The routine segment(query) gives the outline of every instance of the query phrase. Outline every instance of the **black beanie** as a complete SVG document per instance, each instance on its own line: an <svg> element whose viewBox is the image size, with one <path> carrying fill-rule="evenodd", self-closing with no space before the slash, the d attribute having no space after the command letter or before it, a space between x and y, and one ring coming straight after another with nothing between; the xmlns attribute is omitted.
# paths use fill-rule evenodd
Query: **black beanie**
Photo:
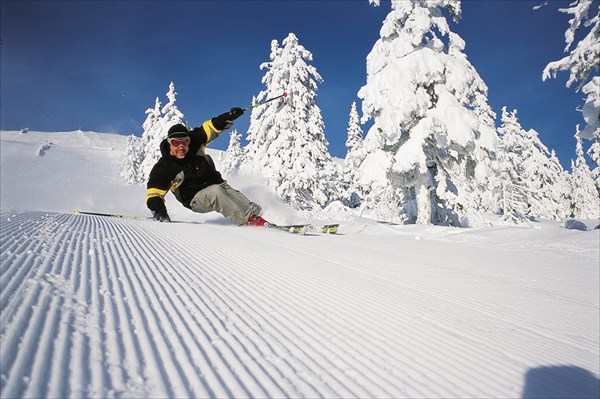
<svg viewBox="0 0 600 399"><path fill-rule="evenodd" d="M176 124L171 127L168 131L168 139L175 138L180 138L189 137L189 132L187 128L182 124Z"/></svg>

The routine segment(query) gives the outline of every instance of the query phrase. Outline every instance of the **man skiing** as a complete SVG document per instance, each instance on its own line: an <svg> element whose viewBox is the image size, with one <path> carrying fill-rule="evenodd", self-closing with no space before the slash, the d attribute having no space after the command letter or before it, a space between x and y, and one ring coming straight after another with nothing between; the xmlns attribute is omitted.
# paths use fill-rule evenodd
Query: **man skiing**
<svg viewBox="0 0 600 399"><path fill-rule="evenodd" d="M266 221L260 217L261 207L230 186L216 169L214 162L205 152L206 145L218 137L221 132L231 127L234 120L243 114L244 110L240 108L233 108L229 111L204 122L202 126L189 130L183 124L177 124L169 128L167 138L160 143L161 157L151 170L147 186L146 202L156 221L171 222L164 201L164 197L170 189L180 203L195 212L202 213L214 211L221 213L236 225L249 225L262 226Z"/></svg>

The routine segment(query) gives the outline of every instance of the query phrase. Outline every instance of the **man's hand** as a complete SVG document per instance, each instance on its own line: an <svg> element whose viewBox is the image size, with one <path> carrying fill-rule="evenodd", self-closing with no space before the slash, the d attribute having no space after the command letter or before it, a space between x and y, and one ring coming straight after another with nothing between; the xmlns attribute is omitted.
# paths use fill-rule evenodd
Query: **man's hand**
<svg viewBox="0 0 600 399"><path fill-rule="evenodd" d="M171 222L171 221L168 214L166 212L156 211L153 214L154 221L155 220L161 222Z"/></svg>
<svg viewBox="0 0 600 399"><path fill-rule="evenodd" d="M234 120L244 114L244 110L243 109L238 107L234 107L233 109L232 107L229 113L230 120Z"/></svg>
<svg viewBox="0 0 600 399"><path fill-rule="evenodd" d="M228 112L226 112L212 119L215 127L219 130L227 130L232 126L235 119L240 117L244 112L243 108L235 107Z"/></svg>

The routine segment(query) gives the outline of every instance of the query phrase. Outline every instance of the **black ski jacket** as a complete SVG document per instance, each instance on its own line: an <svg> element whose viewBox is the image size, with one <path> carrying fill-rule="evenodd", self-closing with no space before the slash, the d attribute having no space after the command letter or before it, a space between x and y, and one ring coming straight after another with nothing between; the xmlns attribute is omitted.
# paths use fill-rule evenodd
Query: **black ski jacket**
<svg viewBox="0 0 600 399"><path fill-rule="evenodd" d="M147 191L146 202L149 209L160 214L167 214L164 198L168 191L172 191L177 199L186 207L190 208L190 202L197 192L208 186L224 182L222 176L216 169L214 162L210 156L205 153L206 145L219 136L222 131L230 127L232 122L227 119L227 113L204 122L201 127L195 128L189 132L191 139L188 152L183 160L170 155L169 144L165 138L160 144L161 156L151 171L147 185Z"/></svg>

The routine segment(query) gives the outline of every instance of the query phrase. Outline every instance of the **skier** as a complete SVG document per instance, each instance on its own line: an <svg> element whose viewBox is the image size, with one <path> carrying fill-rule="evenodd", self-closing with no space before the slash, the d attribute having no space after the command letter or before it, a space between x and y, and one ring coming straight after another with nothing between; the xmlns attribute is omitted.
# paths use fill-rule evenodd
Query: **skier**
<svg viewBox="0 0 600 399"><path fill-rule="evenodd" d="M162 155L151 171L147 185L147 194L146 201L148 208L152 211L154 219L161 222L171 222L164 201L164 197L170 189L180 203L195 212L204 213L215 211L221 213L236 225L246 225L263 226L266 222L261 216L261 207L230 186L216 169L214 162L205 152L206 145L218 137L221 132L231 127L234 120L243 114L245 110L236 107L225 113L204 122L202 126L189 130L182 124L173 125L168 131L167 138L161 142L160 147Z"/></svg>

